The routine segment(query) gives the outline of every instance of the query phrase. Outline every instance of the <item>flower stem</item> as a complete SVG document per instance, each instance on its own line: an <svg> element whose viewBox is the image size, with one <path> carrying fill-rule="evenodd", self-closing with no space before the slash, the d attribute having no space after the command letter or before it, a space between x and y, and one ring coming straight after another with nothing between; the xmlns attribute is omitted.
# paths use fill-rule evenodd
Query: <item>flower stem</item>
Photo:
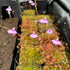
<svg viewBox="0 0 70 70"><path fill-rule="evenodd" d="M4 28L5 29L9 29L11 28L4 27L0 25L0 27Z"/></svg>
<svg viewBox="0 0 70 70"><path fill-rule="evenodd" d="M35 15L38 15L37 9L37 5L36 0L35 1Z"/></svg>

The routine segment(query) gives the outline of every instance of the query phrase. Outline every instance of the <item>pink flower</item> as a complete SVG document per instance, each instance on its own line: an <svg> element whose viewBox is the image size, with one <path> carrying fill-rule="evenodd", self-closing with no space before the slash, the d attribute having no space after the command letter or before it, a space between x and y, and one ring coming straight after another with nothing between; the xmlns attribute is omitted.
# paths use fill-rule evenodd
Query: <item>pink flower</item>
<svg viewBox="0 0 70 70"><path fill-rule="evenodd" d="M29 0L30 5L32 3L34 2L31 0Z"/></svg>
<svg viewBox="0 0 70 70"><path fill-rule="evenodd" d="M45 19L40 19L39 22L42 23L46 23L47 25L48 21Z"/></svg>
<svg viewBox="0 0 70 70"><path fill-rule="evenodd" d="M49 29L48 29L47 33L50 34L54 33L53 32L53 30Z"/></svg>
<svg viewBox="0 0 70 70"><path fill-rule="evenodd" d="M61 42L58 40L54 39L53 41L52 39L52 43L56 45L61 45Z"/></svg>
<svg viewBox="0 0 70 70"><path fill-rule="evenodd" d="M39 21L35 20L35 24L36 23Z"/></svg>
<svg viewBox="0 0 70 70"><path fill-rule="evenodd" d="M39 42L41 40L39 37Z"/></svg>
<svg viewBox="0 0 70 70"><path fill-rule="evenodd" d="M12 11L11 7L10 6L5 10L8 11Z"/></svg>
<svg viewBox="0 0 70 70"><path fill-rule="evenodd" d="M30 4L33 6L36 4L32 3Z"/></svg>
<svg viewBox="0 0 70 70"><path fill-rule="evenodd" d="M37 38L38 37L37 33L36 35L34 31L33 34L30 35L31 38Z"/></svg>
<svg viewBox="0 0 70 70"><path fill-rule="evenodd" d="M14 28L12 29L11 29L7 31L9 34L13 34L13 35L17 34L17 33Z"/></svg>

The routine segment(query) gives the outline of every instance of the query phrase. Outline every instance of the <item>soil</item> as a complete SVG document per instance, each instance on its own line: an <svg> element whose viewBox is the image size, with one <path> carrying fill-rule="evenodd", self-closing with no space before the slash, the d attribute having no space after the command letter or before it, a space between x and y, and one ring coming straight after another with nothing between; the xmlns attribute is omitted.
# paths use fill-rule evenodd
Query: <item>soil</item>
<svg viewBox="0 0 70 70"><path fill-rule="evenodd" d="M0 70L10 70L11 63L13 55L13 53L15 46L16 40L16 36L11 35L13 34L8 34L7 31L9 29L13 29L11 28L15 27L17 31L18 18L12 18L11 20L9 19L4 20L0 20Z"/></svg>

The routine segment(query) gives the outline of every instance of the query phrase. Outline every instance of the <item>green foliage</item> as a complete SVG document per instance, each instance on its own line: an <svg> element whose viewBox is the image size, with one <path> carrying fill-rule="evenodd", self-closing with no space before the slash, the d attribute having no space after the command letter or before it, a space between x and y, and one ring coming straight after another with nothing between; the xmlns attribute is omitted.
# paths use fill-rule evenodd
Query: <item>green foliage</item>
<svg viewBox="0 0 70 70"><path fill-rule="evenodd" d="M29 16L33 15L31 16L35 15L35 11L30 9L28 10L24 10L23 14L24 16L28 16L31 15Z"/></svg>
<svg viewBox="0 0 70 70"><path fill-rule="evenodd" d="M40 70L40 68L36 66L32 65L29 65L25 67L23 65L23 69L21 66L20 68L20 64L17 68L17 70Z"/></svg>
<svg viewBox="0 0 70 70"><path fill-rule="evenodd" d="M42 64L42 58L39 47L38 48L35 46L33 47L32 45L31 47L30 46L26 47L23 51L22 49L20 55L21 56L20 60L23 62L19 63L24 65L24 66L28 65L32 65L36 63L37 64Z"/></svg>
<svg viewBox="0 0 70 70"><path fill-rule="evenodd" d="M24 69L22 70L28 70L26 69L30 70L28 69L33 70L40 70L39 66L43 63L43 58L40 52L40 49L38 45L36 46L32 45L35 43L33 43L35 41L32 41L32 44L31 45L31 41L29 42L28 40L30 39L26 38L23 40L25 49L20 51L20 59L19 64L20 64L17 69L18 70L18 69L21 70ZM27 39L27 43L26 41ZM26 43L25 44L25 42L26 42ZM23 65L23 66L22 67L22 65ZM28 67L28 65L29 65L29 66ZM22 68L22 69L21 69L21 68Z"/></svg>

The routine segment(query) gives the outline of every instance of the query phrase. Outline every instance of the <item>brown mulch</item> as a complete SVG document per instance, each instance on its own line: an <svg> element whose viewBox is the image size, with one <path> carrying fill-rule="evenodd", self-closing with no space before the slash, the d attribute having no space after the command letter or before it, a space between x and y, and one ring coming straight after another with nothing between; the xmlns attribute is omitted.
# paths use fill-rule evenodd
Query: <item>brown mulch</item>
<svg viewBox="0 0 70 70"><path fill-rule="evenodd" d="M8 28L11 29L14 27L16 27L17 30L18 18L12 18L10 23L10 19L2 20L0 20L0 70L10 70L11 63L13 55L13 51L15 47L16 40L16 36L14 36L10 34L7 33ZM2 26L2 27L1 28L1 26Z"/></svg>

